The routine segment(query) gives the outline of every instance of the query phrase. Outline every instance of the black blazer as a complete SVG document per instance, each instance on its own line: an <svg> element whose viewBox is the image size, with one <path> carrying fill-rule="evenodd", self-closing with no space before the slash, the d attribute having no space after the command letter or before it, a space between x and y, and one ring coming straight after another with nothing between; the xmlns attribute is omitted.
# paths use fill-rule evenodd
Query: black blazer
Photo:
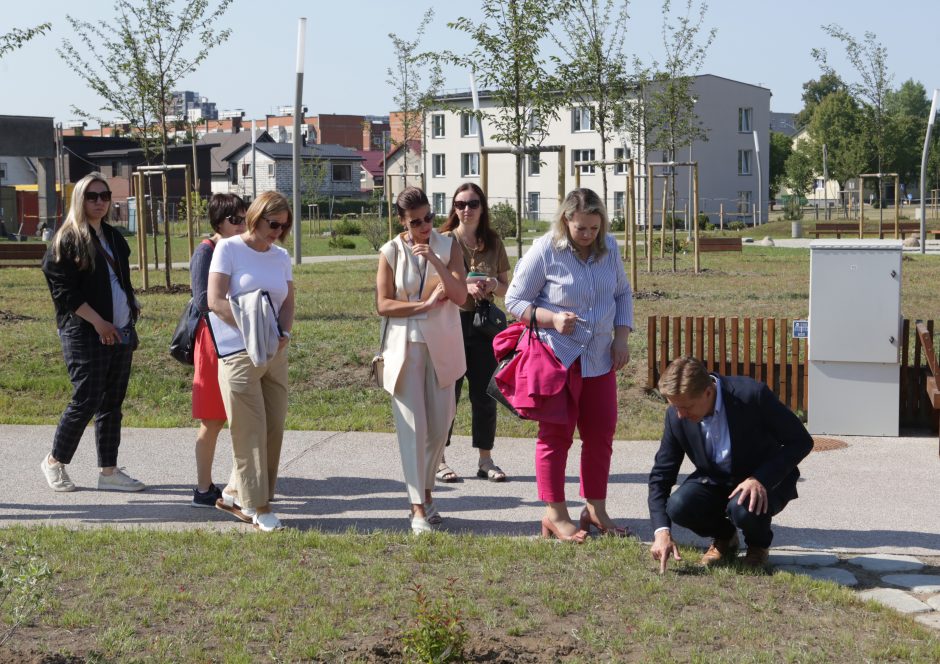
<svg viewBox="0 0 940 664"><path fill-rule="evenodd" d="M69 245L65 244L62 258L58 263L54 260L51 242L41 265L55 306L57 327L61 329L77 326L92 328L90 324L73 313L82 303L88 303L102 318L113 323L113 309L110 278L107 261L99 250L95 250L93 270L79 270L74 260L74 249ZM128 299L132 321L136 321L139 311L130 278L129 260L130 248L121 234L102 220L101 225L105 238L111 249L118 272L118 278Z"/></svg>
<svg viewBox="0 0 940 664"><path fill-rule="evenodd" d="M666 512L666 502L677 479L681 463L687 454L696 469L686 481L704 481L731 487L752 476L769 490L773 489L789 500L797 497L796 482L800 475L797 465L813 448L813 440L796 415L780 402L765 384L746 377L715 376L720 379L723 403L727 418L731 444L731 475L724 474L707 455L699 424L679 419L674 408L670 406L666 413L663 437L650 474L648 503L653 528L669 527L671 522Z"/></svg>

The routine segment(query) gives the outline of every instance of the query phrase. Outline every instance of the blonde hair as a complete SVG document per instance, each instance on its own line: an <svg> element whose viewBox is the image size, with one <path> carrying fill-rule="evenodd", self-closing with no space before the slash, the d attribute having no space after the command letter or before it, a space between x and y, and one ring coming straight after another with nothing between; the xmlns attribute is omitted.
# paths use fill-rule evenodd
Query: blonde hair
<svg viewBox="0 0 940 664"><path fill-rule="evenodd" d="M593 214L600 216L601 222L598 233L591 247L591 251L599 258L607 252L606 239L607 230L609 226L609 220L605 206L598 195L592 190L585 188L580 188L570 192L559 207L558 211L552 225L552 234L554 246L558 249L563 249L573 245L567 224L576 213Z"/></svg>
<svg viewBox="0 0 940 664"><path fill-rule="evenodd" d="M706 389L714 383L704 364L696 358L689 356L684 356L672 361L658 381L658 389L663 396L670 397L681 395L696 397L704 393Z"/></svg>
<svg viewBox="0 0 940 664"><path fill-rule="evenodd" d="M276 191L267 191L260 194L249 206L246 215L247 231L252 234L257 227L259 219L282 212L287 212L287 226L282 230L278 240L283 242L284 237L288 234L292 226L293 220L292 208L285 196Z"/></svg>
<svg viewBox="0 0 940 664"><path fill-rule="evenodd" d="M85 193L91 183L100 182L110 191L108 184L101 172L92 172L84 177L75 184L71 197L70 208L65 220L53 239L52 244L52 254L55 261L60 262L65 256L65 246L74 247L74 261L80 270L93 269L94 263L95 250L91 234L92 230L85 212Z"/></svg>

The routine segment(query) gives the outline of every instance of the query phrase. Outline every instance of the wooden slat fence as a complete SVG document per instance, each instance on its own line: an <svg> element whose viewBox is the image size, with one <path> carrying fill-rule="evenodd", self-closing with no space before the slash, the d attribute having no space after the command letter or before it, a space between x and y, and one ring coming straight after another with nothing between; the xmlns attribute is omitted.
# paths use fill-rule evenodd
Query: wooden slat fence
<svg viewBox="0 0 940 664"><path fill-rule="evenodd" d="M649 316L648 321L647 360L647 389L653 389L670 362L679 356L690 355L703 359L709 370L726 375L744 375L766 383L784 404L805 417L807 410L807 373L808 361L806 340L789 338L791 322L787 319L740 317L687 317ZM935 413L927 400L925 387L927 371L912 322L905 318L902 323L900 385L900 426L917 426L936 425ZM933 333L934 321L927 321L928 329Z"/></svg>

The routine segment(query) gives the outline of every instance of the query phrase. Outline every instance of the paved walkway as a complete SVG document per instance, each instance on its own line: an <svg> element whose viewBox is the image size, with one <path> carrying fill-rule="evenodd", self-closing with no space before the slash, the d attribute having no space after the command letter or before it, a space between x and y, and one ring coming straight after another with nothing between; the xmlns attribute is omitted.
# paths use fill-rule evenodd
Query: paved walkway
<svg viewBox="0 0 940 664"><path fill-rule="evenodd" d="M847 448L812 453L801 465L800 497L775 519L774 565L863 589L898 609L921 612L919 619L940 629L940 464L935 437L868 438L846 436ZM8 481L0 483L0 526L53 524L79 528L108 526L122 528L249 530L247 526L216 510L191 508L193 429L125 429L119 462L150 488L141 493L129 494L95 491L96 473L92 430L88 430L69 471L80 490L59 495L49 490L38 466L43 453L50 448L53 426L0 426L0 466ZM275 510L289 527L339 533L351 527L363 530L407 530L407 502L395 436L388 433L289 431L285 437ZM507 483L493 483L475 478L475 453L466 437L457 437L446 458L464 481L438 485L435 495L447 532L535 536L544 505L536 499L533 440L499 438L493 456L511 478ZM616 441L614 450L608 502L610 513L645 541L652 540L646 504L646 479L657 445L655 441ZM569 459L567 489L572 513L577 514L583 501L578 498L578 445ZM226 430L220 438L214 477L223 482L230 470L230 440ZM706 542L679 527L674 535L681 543L702 545Z"/></svg>

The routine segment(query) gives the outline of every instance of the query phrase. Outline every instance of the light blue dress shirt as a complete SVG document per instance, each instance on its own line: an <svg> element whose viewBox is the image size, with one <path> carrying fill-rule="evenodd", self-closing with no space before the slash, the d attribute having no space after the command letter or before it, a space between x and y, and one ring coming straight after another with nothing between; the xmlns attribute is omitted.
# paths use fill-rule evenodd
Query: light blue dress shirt
<svg viewBox="0 0 940 664"><path fill-rule="evenodd" d="M726 411L723 406L723 402L720 379L712 375L717 394L712 414L703 418L699 425L705 440L705 448L707 453L716 466L727 474L731 475L731 443Z"/></svg>

